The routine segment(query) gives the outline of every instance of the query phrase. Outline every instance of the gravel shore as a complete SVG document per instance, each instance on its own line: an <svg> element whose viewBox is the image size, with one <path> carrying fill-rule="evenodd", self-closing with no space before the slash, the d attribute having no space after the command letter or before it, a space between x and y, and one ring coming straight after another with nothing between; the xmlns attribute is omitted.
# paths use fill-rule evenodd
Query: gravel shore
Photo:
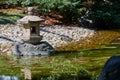
<svg viewBox="0 0 120 80"><path fill-rule="evenodd" d="M72 26L56 25L52 26L41 26L40 29L40 35L44 36L43 37L42 41L46 41L50 44L55 48L60 46L63 45L64 45L70 42L77 41L82 38L85 38L90 36L94 34L95 31L93 30L88 29L80 27ZM24 32L24 28L20 27L17 25L8 24L6 25L0 25L0 36L1 36L5 37L14 41L22 42L23 37L22 36L24 35L23 30ZM1 39L0 40L0 44L2 43L11 42L6 40Z"/></svg>
<svg viewBox="0 0 120 80"><path fill-rule="evenodd" d="M48 42L55 48L55 47L59 47L59 46L67 44L67 43L77 41L82 38L86 38L94 34L95 31L93 30L88 29L80 27L72 26L66 26L62 25L64 26L58 25L53 26L47 27L48 26L39 28L41 29L40 34L43 35L43 41L47 41Z"/></svg>

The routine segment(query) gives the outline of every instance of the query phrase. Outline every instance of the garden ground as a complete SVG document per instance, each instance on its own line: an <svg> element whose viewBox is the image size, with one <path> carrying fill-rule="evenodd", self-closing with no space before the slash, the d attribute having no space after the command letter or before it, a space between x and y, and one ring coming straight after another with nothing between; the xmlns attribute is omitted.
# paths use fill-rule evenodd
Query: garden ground
<svg viewBox="0 0 120 80"><path fill-rule="evenodd" d="M57 48L57 51L55 55L54 56L46 57L34 57L30 58L28 57L16 58L11 56L7 56L2 54L0 56L0 69L1 67L0 74L3 75L15 75L22 79L23 79L23 74L21 71L21 69L25 68L25 67L31 70L32 75L32 79L35 80L41 79L42 80L64 80L96 80L96 77L101 74L100 73L104 65L108 58L114 55L119 55L120 51L120 49L119 51L120 46L119 44L113 45L109 45L112 41L118 37L120 37L120 31L118 30L99 30L101 31L96 31L96 35L89 39L82 39L79 41L72 43L68 44L70 45L65 45ZM14 12L13 13L12 11L12 16L11 13L6 13L2 15L0 13L0 23L2 23L1 21L5 22L6 25L6 20L9 21L14 22L23 16L23 15L18 16L18 14L13 14ZM78 44L82 43L82 46ZM75 51L72 51L73 50Z"/></svg>

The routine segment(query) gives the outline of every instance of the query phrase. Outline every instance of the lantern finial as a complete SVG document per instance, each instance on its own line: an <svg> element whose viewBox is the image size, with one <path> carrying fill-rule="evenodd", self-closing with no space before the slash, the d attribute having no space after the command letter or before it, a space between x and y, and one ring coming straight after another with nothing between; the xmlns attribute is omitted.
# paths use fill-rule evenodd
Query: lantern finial
<svg viewBox="0 0 120 80"><path fill-rule="evenodd" d="M28 7L27 11L28 9L28 15L34 15L34 13L35 9L32 7Z"/></svg>

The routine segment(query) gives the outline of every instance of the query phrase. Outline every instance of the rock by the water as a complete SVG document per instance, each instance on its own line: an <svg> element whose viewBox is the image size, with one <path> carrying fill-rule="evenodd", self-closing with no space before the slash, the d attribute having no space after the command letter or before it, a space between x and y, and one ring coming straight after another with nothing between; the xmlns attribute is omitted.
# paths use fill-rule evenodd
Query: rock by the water
<svg viewBox="0 0 120 80"><path fill-rule="evenodd" d="M81 17L78 21L78 25L81 26L89 28L93 28L95 26L94 21L95 20L89 19L89 17L91 13L89 10L87 10L84 16Z"/></svg>
<svg viewBox="0 0 120 80"><path fill-rule="evenodd" d="M109 59L108 60L105 65L99 78L97 79L100 80L120 80L120 56L113 56Z"/></svg>
<svg viewBox="0 0 120 80"><path fill-rule="evenodd" d="M13 54L16 56L38 56L36 55L46 56L53 55L55 51L53 47L48 43L44 41L45 42L40 42L36 44L22 43L15 43L13 50Z"/></svg>
<svg viewBox="0 0 120 80"><path fill-rule="evenodd" d="M89 28L93 28L95 26L93 20L91 20L85 17L81 17L78 22L78 25L81 26Z"/></svg>

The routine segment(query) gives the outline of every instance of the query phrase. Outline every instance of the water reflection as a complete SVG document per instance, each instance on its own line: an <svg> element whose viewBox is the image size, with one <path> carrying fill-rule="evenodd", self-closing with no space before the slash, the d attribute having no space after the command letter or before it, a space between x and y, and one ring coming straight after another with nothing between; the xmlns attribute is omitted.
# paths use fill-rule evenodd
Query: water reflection
<svg viewBox="0 0 120 80"><path fill-rule="evenodd" d="M0 80L19 80L18 77L14 76L10 76L2 75L0 76Z"/></svg>
<svg viewBox="0 0 120 80"><path fill-rule="evenodd" d="M24 73L24 79L27 80L31 80L32 79L31 74L31 70L26 67L23 69L20 70Z"/></svg>
<svg viewBox="0 0 120 80"><path fill-rule="evenodd" d="M14 59L16 59L17 64L19 64L23 66L30 66L35 63L40 63L41 58L45 58L46 57L34 56L24 56L20 57L14 57Z"/></svg>

